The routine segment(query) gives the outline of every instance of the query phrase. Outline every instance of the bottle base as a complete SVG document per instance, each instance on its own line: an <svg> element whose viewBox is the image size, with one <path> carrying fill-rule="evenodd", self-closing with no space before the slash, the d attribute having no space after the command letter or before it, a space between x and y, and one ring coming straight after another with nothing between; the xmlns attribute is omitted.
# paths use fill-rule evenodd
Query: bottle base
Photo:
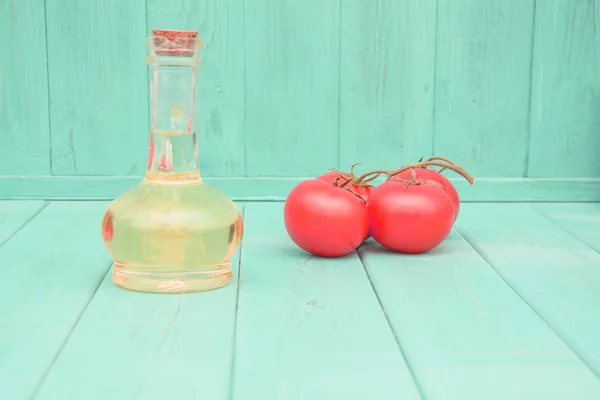
<svg viewBox="0 0 600 400"><path fill-rule="evenodd" d="M211 266L211 270L174 272L145 272L132 270L132 268L120 263L115 263L113 269L112 276L112 280L115 285L128 290L144 292L161 293L184 293L205 291L219 288L228 284L232 278L232 271L229 263Z"/></svg>

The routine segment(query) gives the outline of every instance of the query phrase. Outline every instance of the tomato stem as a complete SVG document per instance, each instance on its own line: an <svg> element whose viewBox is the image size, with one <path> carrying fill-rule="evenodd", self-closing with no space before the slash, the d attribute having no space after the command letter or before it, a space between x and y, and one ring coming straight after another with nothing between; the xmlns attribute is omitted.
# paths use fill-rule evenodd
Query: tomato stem
<svg viewBox="0 0 600 400"><path fill-rule="evenodd" d="M351 182L353 178L351 177L347 178L343 178L346 179L344 183L340 186L338 187L343 188L344 188Z"/></svg>
<svg viewBox="0 0 600 400"><path fill-rule="evenodd" d="M434 156L432 157L431 157L426 161L441 161L446 162L453 165L457 165L457 164L450 160L444 157ZM448 168L444 167L437 172L441 173Z"/></svg>
<svg viewBox="0 0 600 400"><path fill-rule="evenodd" d="M361 184L367 184L376 179L381 175L379 174L375 174L374 176L367 179L362 180Z"/></svg>
<svg viewBox="0 0 600 400"><path fill-rule="evenodd" d="M337 177L333 180L333 186L334 186L349 192L359 198L363 203L367 204L367 202L364 198L353 191L349 188L344 187L349 184L352 180L352 178L344 178L341 174L340 177ZM341 177L346 180L345 181L342 185L339 185L340 178Z"/></svg>
<svg viewBox="0 0 600 400"><path fill-rule="evenodd" d="M365 204L367 204L367 201L361 196L348 188L344 188L343 190L345 190L349 192L357 197Z"/></svg>
<svg viewBox="0 0 600 400"><path fill-rule="evenodd" d="M364 182L369 182L384 174L386 175L386 181L388 181L397 175L405 171L417 168L424 168L436 166L441 168L440 172L446 169L452 170L462 176L472 185L475 179L465 170L457 164L443 157L432 157L426 161L422 161L406 165L394 170L376 170L365 173L359 177L351 179L353 184L358 185L364 184Z"/></svg>
<svg viewBox="0 0 600 400"><path fill-rule="evenodd" d="M350 170L350 174L353 178L355 176L354 173L354 169L357 165L361 165L363 163L361 162L357 163L356 163L351 166Z"/></svg>
<svg viewBox="0 0 600 400"><path fill-rule="evenodd" d="M416 179L416 175L410 178L412 179L404 179L396 177L391 179L398 182L403 183L405 184L405 188L411 185L434 185L439 187L447 191L448 190L445 186L438 182L433 180L430 180L420 181ZM414 169L410 171L414 173Z"/></svg>

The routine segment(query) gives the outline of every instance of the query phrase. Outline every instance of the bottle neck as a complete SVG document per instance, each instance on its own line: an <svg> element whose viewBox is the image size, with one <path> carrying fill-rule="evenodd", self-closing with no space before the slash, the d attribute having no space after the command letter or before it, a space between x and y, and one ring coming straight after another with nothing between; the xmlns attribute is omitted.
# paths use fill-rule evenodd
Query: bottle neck
<svg viewBox="0 0 600 400"><path fill-rule="evenodd" d="M150 136L149 143L148 164L145 181L151 183L182 184L197 183L201 181L199 169L196 124L194 112L196 95L196 65L176 65L150 64Z"/></svg>

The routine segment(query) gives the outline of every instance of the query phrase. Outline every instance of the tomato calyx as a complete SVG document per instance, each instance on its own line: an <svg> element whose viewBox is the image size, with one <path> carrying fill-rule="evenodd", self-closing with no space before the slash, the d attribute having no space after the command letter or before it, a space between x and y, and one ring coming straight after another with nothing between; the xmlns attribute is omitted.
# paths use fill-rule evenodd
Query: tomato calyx
<svg viewBox="0 0 600 400"><path fill-rule="evenodd" d="M464 177L470 184L474 184L474 178L465 170L457 164L446 158L434 156L425 161L421 161L401 166L400 168L392 170L376 170L367 172L356 178L351 182L355 185L359 185L364 182L368 183L382 175L386 175L385 182L389 181L397 175L408 170L421 168L440 167L440 172L447 169L455 172Z"/></svg>
<svg viewBox="0 0 600 400"><path fill-rule="evenodd" d="M448 190L445 186L440 183L436 181L430 180L418 180L414 178L408 179L404 179L396 177L390 180L405 184L404 191L408 186L415 185L429 185L436 186L446 191Z"/></svg>
<svg viewBox="0 0 600 400"><path fill-rule="evenodd" d="M348 180L341 186L344 187L348 184L351 184L355 186L363 187L367 187L371 186L370 182L377 178L376 177L365 179L359 179L359 177L354 174L354 168L358 165L363 164L359 162L354 164L350 168L350 173L343 173L334 168L332 168L329 170L336 173L343 179Z"/></svg>
<svg viewBox="0 0 600 400"><path fill-rule="evenodd" d="M433 180L418 180L414 169L410 169L410 178L406 179L401 178L396 176L389 180L405 184L404 191L408 186L415 185L431 185L436 186L446 191L449 190L445 186L438 182Z"/></svg>
<svg viewBox="0 0 600 400"><path fill-rule="evenodd" d="M363 197L356 193L352 190L350 188L346 187L352 180L351 178L342 178L346 181L340 185L339 183L340 179L340 177L336 177L333 182L333 186L349 192L358 198L365 204L367 204L367 202Z"/></svg>

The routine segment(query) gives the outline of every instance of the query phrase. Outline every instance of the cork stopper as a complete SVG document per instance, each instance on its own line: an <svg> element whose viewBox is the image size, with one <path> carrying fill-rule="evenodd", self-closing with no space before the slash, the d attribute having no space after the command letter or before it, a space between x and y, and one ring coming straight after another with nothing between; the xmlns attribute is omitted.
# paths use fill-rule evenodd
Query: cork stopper
<svg viewBox="0 0 600 400"><path fill-rule="evenodd" d="M163 56L178 56L191 57L195 56L197 47L199 47L200 42L197 38L199 32L190 30L153 29L152 32L153 41L155 48L155 54Z"/></svg>
<svg viewBox="0 0 600 400"><path fill-rule="evenodd" d="M163 37L171 41L177 38L197 38L199 32L188 30L178 30L156 29L152 29L152 36L159 37Z"/></svg>

